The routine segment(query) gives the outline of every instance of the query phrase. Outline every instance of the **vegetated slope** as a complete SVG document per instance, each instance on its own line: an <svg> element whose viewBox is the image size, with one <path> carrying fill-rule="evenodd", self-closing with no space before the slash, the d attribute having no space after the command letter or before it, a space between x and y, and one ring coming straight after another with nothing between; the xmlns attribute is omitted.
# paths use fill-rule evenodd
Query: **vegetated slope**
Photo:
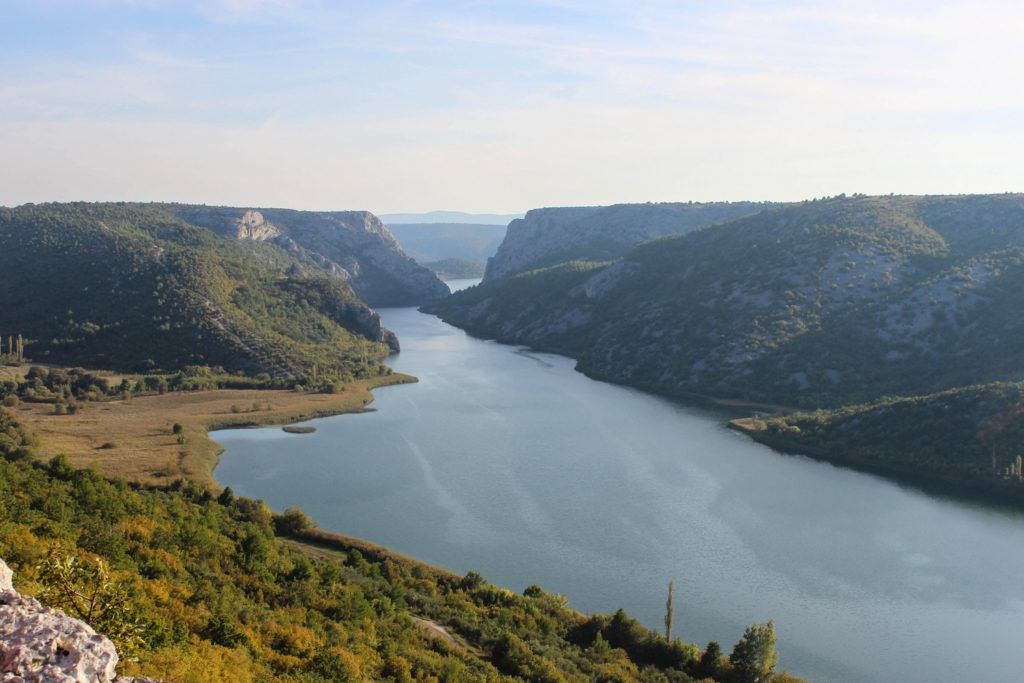
<svg viewBox="0 0 1024 683"><path fill-rule="evenodd" d="M420 263L441 261L447 259L462 259L467 261L478 262L483 265L490 256L494 255L505 234L506 226L481 224L437 223L423 223L421 224L389 224L389 228L406 252Z"/></svg>
<svg viewBox="0 0 1024 683"><path fill-rule="evenodd" d="M970 485L979 490L1001 493L1019 499L1024 496L1024 475L1021 457L1024 452L1024 383L994 383L955 389L918 397L884 399L873 403L849 406L840 409L761 419L737 420L732 424L761 441L783 449L879 469L923 475L936 480Z"/></svg>
<svg viewBox="0 0 1024 683"><path fill-rule="evenodd" d="M1024 378L1024 325L1019 294L1024 283L1024 197L1016 195L942 197L843 197L772 209L723 225L643 244L612 263L571 263L487 282L425 309L477 334L576 356L581 370L594 376L672 394L699 393L722 397L816 407L873 400L886 395L924 394L961 385Z"/></svg>
<svg viewBox="0 0 1024 683"><path fill-rule="evenodd" d="M509 224L507 233L496 254L488 261L485 279L489 281L514 274L573 260L600 260L617 258L636 245L660 237L680 234L755 213L772 205L768 203L743 202L691 203L674 203L621 204L603 207L567 207L530 210L523 219L515 220Z"/></svg>
<svg viewBox="0 0 1024 683"><path fill-rule="evenodd" d="M195 205L166 204L163 208L187 222L208 228L227 238L241 241L274 244L304 263L326 271L332 275L348 282L359 297L370 305L379 307L417 305L446 296L449 290L431 271L421 266L403 252L401 247L387 227L372 213L361 211L319 212L279 209L252 209Z"/></svg>
<svg viewBox="0 0 1024 683"><path fill-rule="evenodd" d="M228 241L203 228L190 225L157 205L76 203L31 205L0 211L0 335L23 334L29 341L25 355L36 361L136 371L173 370L189 365L220 366L228 370L278 375L305 375L315 364L322 373L364 376L382 371L378 361L398 345L393 335L381 327L379 316L359 300L348 284L318 268L305 268L281 248L264 243Z"/></svg>
<svg viewBox="0 0 1024 683"><path fill-rule="evenodd" d="M763 648L739 646L731 662L710 645L706 654L679 639L670 642L621 613L588 617L567 608L565 599L533 586L520 595L487 584L475 573L462 577L418 563L369 544L316 532L298 510L274 517L262 502L236 498L227 490L217 498L187 484L167 490L140 489L102 479L95 471L71 469L59 456L47 464L0 458L0 554L14 569L17 589L86 621L113 640L122 656L121 674L153 676L172 681L534 681L603 680L671 683L702 679L724 681L745 680L775 653L773 638ZM99 607L87 615L68 598L68 587L90 596L98 590ZM276 533L317 543L317 548L280 539ZM776 675L756 679L795 682L789 675Z"/></svg>
<svg viewBox="0 0 1024 683"><path fill-rule="evenodd" d="M459 279L462 278L469 279L471 278L476 279L483 278L485 267L483 262L473 261L457 258L451 258L430 262L424 262L423 265L434 272L443 280Z"/></svg>

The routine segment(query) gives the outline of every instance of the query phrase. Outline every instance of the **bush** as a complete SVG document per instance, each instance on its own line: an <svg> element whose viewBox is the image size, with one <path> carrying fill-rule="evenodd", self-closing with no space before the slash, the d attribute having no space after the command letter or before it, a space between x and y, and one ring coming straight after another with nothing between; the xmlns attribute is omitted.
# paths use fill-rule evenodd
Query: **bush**
<svg viewBox="0 0 1024 683"><path fill-rule="evenodd" d="M288 509L281 515L275 515L274 520L275 529L278 534L290 536L297 535L315 526L311 519L301 510L293 507Z"/></svg>

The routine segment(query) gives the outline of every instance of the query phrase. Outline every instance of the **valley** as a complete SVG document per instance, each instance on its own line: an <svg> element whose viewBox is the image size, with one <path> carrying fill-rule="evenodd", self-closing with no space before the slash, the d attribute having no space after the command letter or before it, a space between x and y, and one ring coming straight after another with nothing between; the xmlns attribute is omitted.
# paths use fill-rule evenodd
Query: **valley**
<svg viewBox="0 0 1024 683"><path fill-rule="evenodd" d="M769 208L737 220L643 243L615 258L588 261L585 228L551 226L549 231L571 230L578 236L569 261L493 279L423 309L482 337L569 355L588 376L672 396L793 407L783 412L808 411L781 424L787 434L827 420L813 415L819 409L848 412L855 406L880 402L880 410L863 416L881 415L894 397L905 397L907 427L897 436L876 428L869 444L860 439L861 417L849 419L813 452L842 461L902 462L897 469L974 491L985 490L999 498L1024 495L1018 476L1006 474L1021 449L1014 430L993 441L991 424L1017 421L1016 400L984 401L1000 392L998 383L1024 380L1024 330L1018 330L1018 283L1024 275L1024 201L1019 194L943 197L838 197ZM955 423L938 421L923 408L931 402L950 414L971 417ZM917 446L931 438L953 445L937 459ZM810 453L813 437L804 435L785 442ZM980 384L991 390L947 393ZM594 237L602 245L603 223ZM747 430L767 441L767 432Z"/></svg>
<svg viewBox="0 0 1024 683"><path fill-rule="evenodd" d="M518 592L537 582L586 613L606 613L623 606L650 628L658 628L664 613L664 584L676 581L678 631L686 640L734 642L748 623L773 618L779 639L779 666L814 681L886 683L893 680L960 681L966 677L1005 683L1015 680L1013 635L1024 621L1013 574L997 569L1019 563L1024 531L1018 512L950 498L799 456L782 455L725 428L725 420L743 410L698 409L626 387L595 381L577 372L568 358L480 340L413 309L382 309L382 318L403 339L403 351L389 361L397 371L417 375L419 383L376 390L375 412L316 420L317 433L294 438L275 429L232 430L211 435L226 448L214 476L238 493L264 499L277 510L298 504L325 528L338 529L460 573L474 570ZM993 644L984 666L961 658L961 652Z"/></svg>

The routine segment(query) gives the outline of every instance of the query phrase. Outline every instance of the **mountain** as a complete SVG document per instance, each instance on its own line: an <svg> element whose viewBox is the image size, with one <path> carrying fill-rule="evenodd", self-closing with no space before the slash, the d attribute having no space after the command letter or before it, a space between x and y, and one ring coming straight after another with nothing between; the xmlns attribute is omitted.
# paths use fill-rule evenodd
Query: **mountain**
<svg viewBox="0 0 1024 683"><path fill-rule="evenodd" d="M420 263L456 258L483 264L495 253L505 234L505 226L483 224L436 223L417 223L413 224L390 224L389 228L404 250Z"/></svg>
<svg viewBox="0 0 1024 683"><path fill-rule="evenodd" d="M253 242L267 242L283 249L300 261L325 271L348 282L359 297L369 304L377 307L418 305L448 295L447 287L429 271L407 256L386 226L373 214L361 211L317 212L280 209L253 209L166 204L162 208L188 223L204 227L230 239Z"/></svg>
<svg viewBox="0 0 1024 683"><path fill-rule="evenodd" d="M734 420L731 425L758 440L792 453L800 453L878 471L912 475L918 478L941 483L952 483L1019 501L1024 499L1024 474L1020 458L1024 450L1024 383L994 383L960 388L923 396L885 399L872 403L780 417Z"/></svg>
<svg viewBox="0 0 1024 683"><path fill-rule="evenodd" d="M395 337L381 326L379 316L360 300L349 284L267 237L273 228L247 211L158 205L73 203L33 205L0 209L0 334L27 337L26 355L36 361L135 371L177 370L187 365L221 366L231 372L266 373L281 377L305 374L315 367L324 373L366 375L384 370L378 362L398 346ZM181 218L182 216L238 215L247 218L238 225L251 236L227 239Z"/></svg>
<svg viewBox="0 0 1024 683"><path fill-rule="evenodd" d="M528 212L525 217L511 222L504 240L493 257L488 261L485 279L489 281L517 273L573 260L600 260L617 258L636 245L659 237L681 234L757 212L771 205L766 203L745 202L699 203L676 203L623 204L601 207L570 207L535 209Z"/></svg>
<svg viewBox="0 0 1024 683"><path fill-rule="evenodd" d="M501 214L471 213L456 211L433 211L422 213L406 213L380 214L380 219L390 226L397 224L435 223L452 224L458 223L465 224L482 224L506 226L513 219L521 218L523 214Z"/></svg>
<svg viewBox="0 0 1024 683"><path fill-rule="evenodd" d="M1019 293L1024 285L1024 195L1010 195L845 197L772 208L714 227L644 243L619 258L602 262L571 262L489 281L425 308L476 334L575 356L580 370L592 376L675 395L693 394L794 406L825 407L872 401L888 395L923 395L963 385L1024 379L1024 324Z"/></svg>
<svg viewBox="0 0 1024 683"><path fill-rule="evenodd" d="M429 262L424 262L423 265L437 274L439 278L444 280L461 279L478 279L483 277L484 271L484 263L477 261L473 261L457 258L452 258Z"/></svg>

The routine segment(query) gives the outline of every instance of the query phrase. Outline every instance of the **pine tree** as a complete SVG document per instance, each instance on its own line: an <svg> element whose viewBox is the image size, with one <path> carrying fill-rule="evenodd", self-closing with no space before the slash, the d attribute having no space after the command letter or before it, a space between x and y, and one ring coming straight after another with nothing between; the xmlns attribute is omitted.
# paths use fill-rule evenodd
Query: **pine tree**
<svg viewBox="0 0 1024 683"><path fill-rule="evenodd" d="M764 683L772 679L778 656L775 645L777 640L773 623L770 621L765 624L755 624L747 628L742 638L735 646L730 658L738 683Z"/></svg>

